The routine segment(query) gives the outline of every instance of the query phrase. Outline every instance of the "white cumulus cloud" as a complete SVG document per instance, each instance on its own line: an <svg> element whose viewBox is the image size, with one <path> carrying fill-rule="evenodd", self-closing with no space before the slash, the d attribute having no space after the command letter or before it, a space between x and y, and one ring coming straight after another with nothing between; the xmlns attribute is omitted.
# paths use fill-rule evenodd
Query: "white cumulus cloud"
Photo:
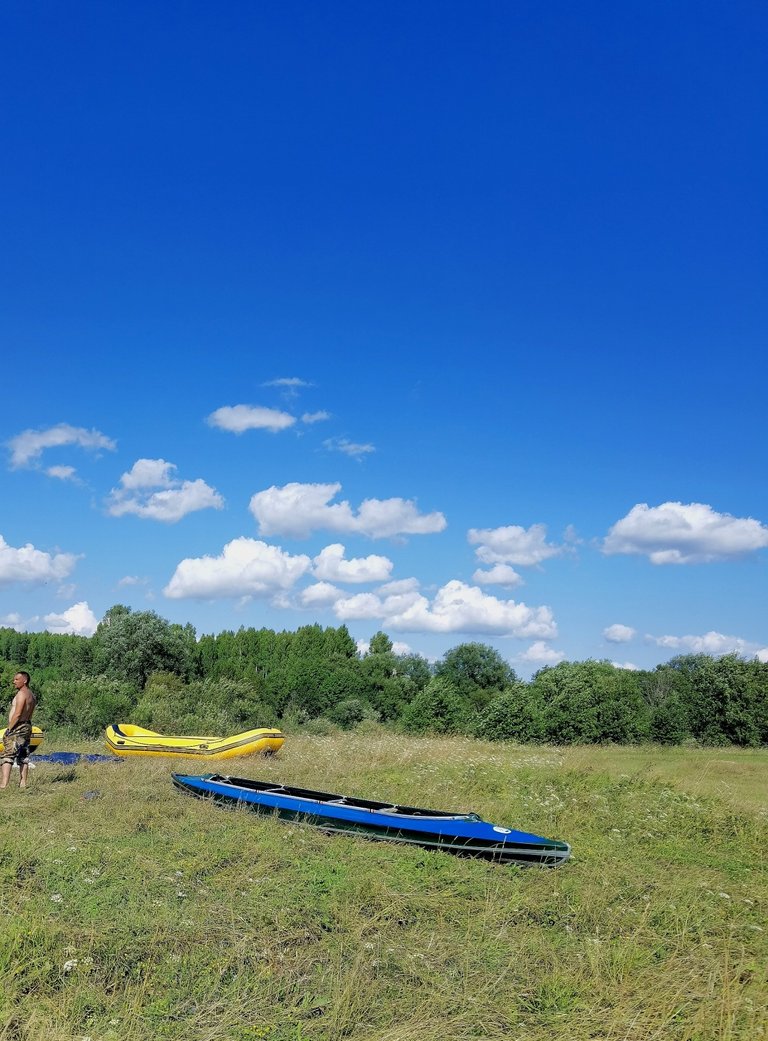
<svg viewBox="0 0 768 1041"><path fill-rule="evenodd" d="M404 579L396 580L384 584L379 587L377 591L379 596L394 595L405 593L409 593L419 589L420 585L419 580L414 577Z"/></svg>
<svg viewBox="0 0 768 1041"><path fill-rule="evenodd" d="M281 535L299 538L306 537L316 530L327 530L339 533L358 534L375 538L434 533L444 530L446 523L443 513L420 514L414 502L400 498L364 500L356 512L346 500L332 505L330 501L342 490L340 483L318 484L307 484L292 482L281 487L273 486L252 496L249 507L259 526L259 534L267 536Z"/></svg>
<svg viewBox="0 0 768 1041"><path fill-rule="evenodd" d="M550 607L531 607L511 600L501 600L457 580L452 580L438 590L432 602L416 591L381 596L375 593L366 593L339 599L334 606L334 612L340 620L363 619L380 619L387 627L398 631L413 632L453 633L458 632L530 638L551 638L557 635L557 628Z"/></svg>
<svg viewBox="0 0 768 1041"><path fill-rule="evenodd" d="M402 641L392 641L392 652L398 656L403 656L413 654L413 651L410 645ZM358 653L362 656L368 655L370 648L370 640L359 639L356 642Z"/></svg>
<svg viewBox="0 0 768 1041"><path fill-rule="evenodd" d="M554 665L558 664L564 660L565 656L562 652L555 650L543 641L539 640L531 644L528 649L516 657L517 661L540 665Z"/></svg>
<svg viewBox="0 0 768 1041"><path fill-rule="evenodd" d="M17 612L12 612L4 616L0 616L0 627L13 629L19 632L29 631L29 627L38 622L38 616L33 616L29 618L25 619Z"/></svg>
<svg viewBox="0 0 768 1041"><path fill-rule="evenodd" d="M477 569L473 575L473 581L480 585L498 585L503 587L510 588L523 584L523 578L512 567L506 564L496 564L488 570Z"/></svg>
<svg viewBox="0 0 768 1041"><path fill-rule="evenodd" d="M661 647L683 653L700 654L715 656L735 653L744 656L758 656L766 650L757 644L736 636L727 635L714 631L710 631L702 635L693 635L677 636L671 635L655 636L649 635L645 638Z"/></svg>
<svg viewBox="0 0 768 1041"><path fill-rule="evenodd" d="M171 598L198 598L211 599L237 597L270 597L293 587L298 579L310 570L312 560L306 555L292 555L276 547L254 539L239 537L224 546L222 554L216 557L186 558L179 563L170 581L163 591L165 596Z"/></svg>
<svg viewBox="0 0 768 1041"><path fill-rule="evenodd" d="M667 502L652 508L645 504L637 504L610 529L603 543L603 553L646 555L653 564L696 564L736 558L768 546L768 527L751 518L741 518L715 512L710 505L698 503Z"/></svg>
<svg viewBox="0 0 768 1041"><path fill-rule="evenodd" d="M324 410L320 410L313 413L303 413L300 420L305 424L310 425L327 420L331 418L330 413Z"/></svg>
<svg viewBox="0 0 768 1041"><path fill-rule="evenodd" d="M413 653L411 646L407 643L402 641L392 641L392 650L394 654L400 656L409 655Z"/></svg>
<svg viewBox="0 0 768 1041"><path fill-rule="evenodd" d="M173 472L176 468L173 464L162 459L153 459L143 458L136 461L130 471L123 474L120 480L121 485L128 490L162 487L170 487L174 482Z"/></svg>
<svg viewBox="0 0 768 1041"><path fill-rule="evenodd" d="M35 466L45 449L72 445L93 452L101 450L114 450L117 445L114 441L96 429L89 430L67 424L59 424L44 430L26 430L9 440L7 444L11 452L11 468L21 468Z"/></svg>
<svg viewBox="0 0 768 1041"><path fill-rule="evenodd" d="M53 613L44 616L45 627L50 633L69 634L84 636L92 636L97 628L98 621L85 600L73 605L61 614Z"/></svg>
<svg viewBox="0 0 768 1041"><path fill-rule="evenodd" d="M207 421L211 426L237 434L253 429L264 429L274 433L290 427L295 424L296 419L293 415L280 410L264 407L240 404L233 406L225 406L216 410L208 416Z"/></svg>
<svg viewBox="0 0 768 1041"><path fill-rule="evenodd" d="M313 584L302 590L299 596L299 601L303 607L331 607L338 599L344 595L340 589L328 582L322 581Z"/></svg>
<svg viewBox="0 0 768 1041"><path fill-rule="evenodd" d="M134 515L167 523L175 523L191 512L209 508L220 509L225 505L222 497L202 479L181 481L174 476L176 466L162 459L139 459L130 470L122 475L119 488L113 489L107 501L107 510L110 516Z"/></svg>
<svg viewBox="0 0 768 1041"><path fill-rule="evenodd" d="M332 582L362 583L367 582L380 582L389 578L393 566L392 561L383 556L372 555L362 558L344 559L345 547L341 544L333 544L324 548L318 556L314 558L314 574L317 579Z"/></svg>
<svg viewBox="0 0 768 1041"><path fill-rule="evenodd" d="M615 643L622 643L631 641L636 635L636 630L628 626L618 623L609 626L603 630L603 635L608 642Z"/></svg>
<svg viewBox="0 0 768 1041"><path fill-rule="evenodd" d="M494 529L468 529L468 543L477 546L476 555L482 563L491 565L498 564L529 566L535 565L549 558L560 555L564 551L563 547L546 542L546 526L542 524L534 524L528 529L514 525L505 526Z"/></svg>
<svg viewBox="0 0 768 1041"><path fill-rule="evenodd" d="M13 583L40 584L51 581L60 581L69 575L75 567L77 556L69 553L57 553L51 554L37 549L31 544L16 548L11 546L0 535L0 585Z"/></svg>

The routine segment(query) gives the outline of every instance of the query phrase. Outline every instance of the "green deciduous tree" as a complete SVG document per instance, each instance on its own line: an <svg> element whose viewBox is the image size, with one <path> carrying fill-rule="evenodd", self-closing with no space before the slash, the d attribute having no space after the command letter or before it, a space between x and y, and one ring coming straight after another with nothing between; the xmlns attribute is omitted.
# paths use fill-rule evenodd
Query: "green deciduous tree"
<svg viewBox="0 0 768 1041"><path fill-rule="evenodd" d="M435 667L435 675L449 681L463 698L468 698L479 711L484 708L517 678L514 671L495 649L482 643L471 642L458 645L447 652Z"/></svg>
<svg viewBox="0 0 768 1041"><path fill-rule="evenodd" d="M552 668L544 668L534 676L532 683L536 696L541 700L543 708L544 735L547 740L559 743L580 742L606 742L631 743L647 738L649 729L649 713L640 693L636 673L613 666L610 662L589 660L584 662L564 662Z"/></svg>
<svg viewBox="0 0 768 1041"><path fill-rule="evenodd" d="M131 683L140 690L152 672L159 671L171 672L186 679L193 673L196 657L195 631L191 625L182 626L168 622L152 611L136 612L122 605L115 605L106 614L98 626L94 637L95 661L99 671L110 677Z"/></svg>

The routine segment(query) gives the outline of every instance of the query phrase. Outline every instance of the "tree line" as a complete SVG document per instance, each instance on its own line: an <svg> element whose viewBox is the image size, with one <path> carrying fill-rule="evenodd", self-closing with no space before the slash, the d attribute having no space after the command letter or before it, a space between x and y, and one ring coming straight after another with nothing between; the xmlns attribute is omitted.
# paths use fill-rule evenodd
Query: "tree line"
<svg viewBox="0 0 768 1041"><path fill-rule="evenodd" d="M381 631L373 636L366 654L360 654L346 627L305 626L293 632L247 628L198 637L193 627L170 623L155 613L116 605L107 612L92 637L22 632L0 627L0 681L10 693L12 676L21 668L31 673L40 702L35 721L44 727L84 736L99 736L110 722L130 722L169 734L204 733L227 735L260 726L309 727L319 730L381 724L416 734L466 734L493 740L545 743L639 742L768 745L768 664L734 655L716 657L700 654L680 656L651 670L623 670L606 661L566 662L540 670L525 682L491 646L476 642L458 644L433 664L418 654L395 654L391 639Z"/></svg>

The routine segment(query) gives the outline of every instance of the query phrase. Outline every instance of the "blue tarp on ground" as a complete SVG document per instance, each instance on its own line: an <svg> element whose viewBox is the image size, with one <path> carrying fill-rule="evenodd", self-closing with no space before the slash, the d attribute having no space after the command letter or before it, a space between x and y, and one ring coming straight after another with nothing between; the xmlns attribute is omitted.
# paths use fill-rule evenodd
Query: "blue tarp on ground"
<svg viewBox="0 0 768 1041"><path fill-rule="evenodd" d="M121 757L98 754L91 754L61 751L40 755L33 753L32 763L46 762L67 765L72 765L83 762L89 763L104 762L121 762L125 761Z"/></svg>

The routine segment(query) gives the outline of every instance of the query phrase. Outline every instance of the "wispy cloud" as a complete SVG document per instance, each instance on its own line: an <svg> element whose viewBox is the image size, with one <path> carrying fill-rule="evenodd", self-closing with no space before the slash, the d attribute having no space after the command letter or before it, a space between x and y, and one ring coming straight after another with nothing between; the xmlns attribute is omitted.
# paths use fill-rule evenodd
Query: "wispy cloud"
<svg viewBox="0 0 768 1041"><path fill-rule="evenodd" d="M276 387L284 389L297 390L312 387L314 384L297 377L281 377L270 381L264 382L261 386L268 387Z"/></svg>
<svg viewBox="0 0 768 1041"><path fill-rule="evenodd" d="M652 564L698 564L737 558L768 546L768 527L753 518L738 518L726 513L718 513L709 505L698 503L667 502L656 507L640 504L635 505L626 516L613 525L604 540L602 550L605 555L618 554L646 555Z"/></svg>
<svg viewBox="0 0 768 1041"><path fill-rule="evenodd" d="M331 418L331 414L325 410L321 410L313 413L306 413L302 414L301 419L302 422L307 425L312 425L318 422L326 421Z"/></svg>
<svg viewBox="0 0 768 1041"><path fill-rule="evenodd" d="M7 444L11 454L10 464L12 469L36 467L42 454L47 449L65 446L75 446L90 452L98 452L102 450L113 451L116 447L116 442L96 429L90 430L65 424L59 424L50 428L39 430L28 429L10 439ZM61 477L60 473L52 473L53 477Z"/></svg>
<svg viewBox="0 0 768 1041"><path fill-rule="evenodd" d="M296 419L293 415L280 410L264 407L240 404L232 406L224 406L216 410L207 417L208 424L214 427L237 434L241 434L248 430L263 429L273 433L281 431L292 426L296 423Z"/></svg>
<svg viewBox="0 0 768 1041"><path fill-rule="evenodd" d="M445 529L446 523L443 513L420 514L414 502L400 498L364 500L356 512L346 500L332 505L331 501L341 489L341 484L305 484L293 482L281 487L273 486L251 497L249 508L259 526L259 533L266 536L279 535L302 538L317 530L359 534L375 538L437 533Z"/></svg>
<svg viewBox="0 0 768 1041"><path fill-rule="evenodd" d="M337 437L324 440L322 445L329 451L339 452L359 460L366 455L375 452L375 448L372 444L366 443L355 443L344 437Z"/></svg>
<svg viewBox="0 0 768 1041"><path fill-rule="evenodd" d="M47 475L59 480L66 481L72 481L77 482L76 471L72 466L61 465L48 467L45 471Z"/></svg>
<svg viewBox="0 0 768 1041"><path fill-rule="evenodd" d="M191 512L210 508L221 509L224 504L223 498L202 479L182 481L173 476L177 466L162 459L139 459L130 470L122 475L119 488L113 489L107 501L107 514L117 517L130 514L167 523L175 523Z"/></svg>

